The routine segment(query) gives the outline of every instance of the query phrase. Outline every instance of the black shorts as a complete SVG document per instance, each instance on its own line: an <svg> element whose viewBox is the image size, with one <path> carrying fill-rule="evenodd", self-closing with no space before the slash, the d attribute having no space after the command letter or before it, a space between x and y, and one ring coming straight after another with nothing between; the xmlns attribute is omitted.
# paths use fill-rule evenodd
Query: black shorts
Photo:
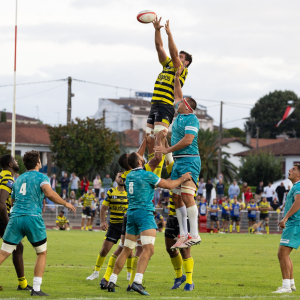
<svg viewBox="0 0 300 300"><path fill-rule="evenodd" d="M121 237L122 229L122 223L112 224L114 223L109 223L109 226L106 235L106 240L114 243L115 245Z"/></svg>
<svg viewBox="0 0 300 300"><path fill-rule="evenodd" d="M169 215L166 223L165 234L165 238L167 238L174 239L178 237L180 230L179 231L179 226L178 221L176 216L170 215ZM188 221L188 231L190 231L189 220Z"/></svg>
<svg viewBox="0 0 300 300"><path fill-rule="evenodd" d="M91 217L91 207L84 207L82 211L82 214L88 216L86 217Z"/></svg>
<svg viewBox="0 0 300 300"><path fill-rule="evenodd" d="M158 224L157 225L158 229L162 229L163 227L162 223Z"/></svg>
<svg viewBox="0 0 300 300"><path fill-rule="evenodd" d="M127 218L127 214L125 214L123 220L122 226L121 235L124 235L125 237L126 232Z"/></svg>
<svg viewBox="0 0 300 300"><path fill-rule="evenodd" d="M235 222L239 222L240 221L240 217L238 216L231 216L231 221Z"/></svg>
<svg viewBox="0 0 300 300"><path fill-rule="evenodd" d="M229 221L230 217L229 219L229 214L222 214L222 221Z"/></svg>
<svg viewBox="0 0 300 300"><path fill-rule="evenodd" d="M96 214L96 210L92 210L91 213L91 217L94 218Z"/></svg>
<svg viewBox="0 0 300 300"><path fill-rule="evenodd" d="M210 216L210 220L213 221L217 222L218 220L218 216Z"/></svg>
<svg viewBox="0 0 300 300"><path fill-rule="evenodd" d="M260 216L260 220L264 220L269 217L269 214L268 213L264 214L261 213Z"/></svg>
<svg viewBox="0 0 300 300"><path fill-rule="evenodd" d="M248 217L248 220L253 222L254 221L255 222L256 221L256 217Z"/></svg>
<svg viewBox="0 0 300 300"><path fill-rule="evenodd" d="M169 126L172 122L174 117L175 111L174 107L173 105L165 104L152 104L151 107L150 112L148 116L147 123L150 124L154 125L155 122L161 122L165 123Z"/></svg>
<svg viewBox="0 0 300 300"><path fill-rule="evenodd" d="M4 234L4 232L6 228L7 225L3 222L1 218L0 219L0 238L2 238Z"/></svg>

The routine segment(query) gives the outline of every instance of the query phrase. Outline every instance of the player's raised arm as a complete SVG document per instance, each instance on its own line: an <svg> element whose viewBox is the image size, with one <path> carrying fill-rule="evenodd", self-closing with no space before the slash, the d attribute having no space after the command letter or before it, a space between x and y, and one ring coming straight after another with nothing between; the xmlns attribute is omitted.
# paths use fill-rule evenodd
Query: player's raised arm
<svg viewBox="0 0 300 300"><path fill-rule="evenodd" d="M181 62L179 58L178 50L173 39L173 36L172 36L169 24L169 20L167 20L165 27L166 32L168 36L168 42L169 50L172 61L175 68L179 68L179 67L181 64Z"/></svg>
<svg viewBox="0 0 300 300"><path fill-rule="evenodd" d="M161 179L157 186L163 188L171 190L175 188L185 182L191 180L191 175L190 177L191 172L187 172L179 178L175 180L167 180Z"/></svg>
<svg viewBox="0 0 300 300"><path fill-rule="evenodd" d="M156 15L156 19L152 22L155 29L155 46L158 54L159 62L162 63L166 61L167 59L167 55L163 47L163 43L160 30L163 26L160 25L161 18L158 20Z"/></svg>
<svg viewBox="0 0 300 300"><path fill-rule="evenodd" d="M145 151L147 144L147 135L146 135L138 150L137 151L138 154L142 156L144 156Z"/></svg>
<svg viewBox="0 0 300 300"><path fill-rule="evenodd" d="M72 205L64 200L54 191L52 189L50 185L51 184L45 184L41 186L41 188L46 197L52 201L52 202L63 205L64 206L69 209L70 209L75 212L76 210L76 208Z"/></svg>
<svg viewBox="0 0 300 300"><path fill-rule="evenodd" d="M180 65L175 74L174 85L174 105L176 106L177 103L181 101L182 101L183 97L182 89L181 87L180 80L180 76L183 70L183 67Z"/></svg>

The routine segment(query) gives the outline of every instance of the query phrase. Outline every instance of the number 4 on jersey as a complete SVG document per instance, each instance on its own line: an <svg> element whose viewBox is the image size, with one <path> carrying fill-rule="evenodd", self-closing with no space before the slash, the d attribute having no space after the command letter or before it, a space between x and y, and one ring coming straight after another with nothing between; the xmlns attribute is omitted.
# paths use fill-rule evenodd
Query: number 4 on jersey
<svg viewBox="0 0 300 300"><path fill-rule="evenodd" d="M24 195L26 195L26 183L23 183L21 187L19 192Z"/></svg>

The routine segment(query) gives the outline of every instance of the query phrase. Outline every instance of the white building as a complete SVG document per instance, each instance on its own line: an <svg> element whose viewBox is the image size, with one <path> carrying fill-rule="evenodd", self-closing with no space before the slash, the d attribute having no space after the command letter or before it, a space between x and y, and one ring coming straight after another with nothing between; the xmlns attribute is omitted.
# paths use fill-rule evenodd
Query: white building
<svg viewBox="0 0 300 300"><path fill-rule="evenodd" d="M222 152L225 152L231 155L230 156L228 159L229 161L239 168L241 165L241 161L240 157L234 156L236 154L241 152L246 151L253 149L254 148L250 145L240 140L239 138L234 137L232 138L226 138L222 139Z"/></svg>
<svg viewBox="0 0 300 300"><path fill-rule="evenodd" d="M145 129L147 122L147 118L149 114L151 106L151 102L140 98L122 98L118 99L99 99L99 104L98 109L93 118L97 119L105 117L105 126L109 128L114 131L134 130ZM209 128L212 132L213 128L213 120L207 113L206 108L201 106L195 110L195 114L199 120L200 124L200 128L205 129ZM172 127L170 126L170 132Z"/></svg>

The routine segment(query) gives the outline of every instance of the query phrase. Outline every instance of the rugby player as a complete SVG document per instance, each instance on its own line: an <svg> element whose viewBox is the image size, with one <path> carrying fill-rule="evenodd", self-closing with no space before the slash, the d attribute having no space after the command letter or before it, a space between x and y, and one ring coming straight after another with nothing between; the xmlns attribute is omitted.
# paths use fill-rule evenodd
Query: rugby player
<svg viewBox="0 0 300 300"><path fill-rule="evenodd" d="M44 197L46 197L55 203L62 205L75 212L75 208L69 203L64 200L55 192L51 189L49 178L38 171L41 169L40 155L38 151L25 152L23 159L25 167L29 171L19 176L12 189L11 199L12 205L11 215L3 237L3 241L0 253L0 265L4 262L9 255L15 250L22 239L26 236L29 241L36 250L37 258L34 270L33 287L31 293L32 296L49 296L41 291L40 288L46 263L47 247L47 241L46 228L42 216L42 206Z"/></svg>
<svg viewBox="0 0 300 300"><path fill-rule="evenodd" d="M131 286L131 289L138 292L143 295L150 295L145 290L142 284L143 275L147 267L148 262L154 251L154 245L157 227L153 215L155 208L152 201L154 196L154 190L156 186L163 188L172 189L182 183L190 180L191 178L188 172L176 180L165 180L150 172L143 170L145 162L142 156L134 152L128 156L128 163L132 170L127 176L126 181L126 188L128 192L129 204L127 215L127 223L125 240L123 249L116 261L108 286L108 291L114 293L118 275L122 269L128 256L136 244L136 240L140 234L143 250L137 264L137 272L134 281Z"/></svg>
<svg viewBox="0 0 300 300"><path fill-rule="evenodd" d="M118 241L121 237L122 229L123 218L127 210L128 206L127 192L126 192L124 187L125 185L121 177L122 173L120 172L116 175L117 188L112 188L108 191L105 199L101 207L100 212L101 230L107 231L101 250L97 258L94 272L85 279L88 280L93 280L99 277L99 272L102 266L105 261L107 255L111 249ZM109 260L107 268L104 276L100 284L102 289L101 283L102 285L105 279L108 283L108 281L112 271L111 265L113 268L117 256L121 253L122 249L121 245L119 245L115 252L111 256ZM110 211L110 221L107 225L106 212L109 207Z"/></svg>
<svg viewBox="0 0 300 300"><path fill-rule="evenodd" d="M175 89L174 87L175 102L178 114L173 124L171 141L172 145L171 147L167 148L159 146L154 147L154 151L160 151L165 154L172 153L175 160L171 175L172 180L179 178L183 174L189 171L191 174L192 180L184 183L184 185L176 187L173 191L173 201L175 205L180 231L177 241L172 248L183 247L183 248L195 245L201 242L201 238L198 234L198 211L195 203L194 196L196 189L197 180L198 180L201 168L201 162L199 154L197 139L199 128L199 121L193 112L196 108L196 101L189 97L183 98L183 96L180 81L181 67L179 67L175 75ZM188 233L187 226L187 217L189 218L190 226L190 233Z"/></svg>
<svg viewBox="0 0 300 300"><path fill-rule="evenodd" d="M54 227L54 229L59 230L65 230L69 231L70 229L69 222L65 216L64 215L64 211L62 210L56 218L56 227Z"/></svg>
<svg viewBox="0 0 300 300"><path fill-rule="evenodd" d="M154 145L154 132L156 136L156 141L161 138L164 145L164 140L163 132L168 130L169 127L173 120L175 111L174 106L174 81L175 73L180 66L183 66L179 74L181 87L184 85L188 72L188 68L192 62L192 56L183 50L179 54L173 39L169 25L169 21L165 24L165 29L168 36L168 45L171 58L168 57L164 49L160 31L163 26L160 25L161 17L158 21L157 16L153 23L155 30L155 45L158 55L159 61L163 67L162 71L158 76L155 82L153 96L151 102L151 109L148 117L146 133L150 135L148 142L150 147L150 144Z"/></svg>
<svg viewBox="0 0 300 300"><path fill-rule="evenodd" d="M0 159L0 164L2 171L0 174L0 238L3 237L5 229L9 220L9 216L11 208L11 193L14 182L14 175L19 169L18 163L13 156L9 155L3 155ZM28 285L27 281L24 274L23 251L23 245L21 241L17 247L15 251L13 251L12 256L13 263L15 268L18 279L18 286L17 290L26 290L31 291L32 287Z"/></svg>
<svg viewBox="0 0 300 300"><path fill-rule="evenodd" d="M269 234L269 223L268 225L269 219L269 215L268 213L271 208L268 201L266 197L262 197L262 201L258 204L258 209L260 212L260 220L258 223L254 224L250 230L250 233L254 234L255 232L256 234L258 229L260 231L261 228L260 228L265 222L265 225L266 233Z"/></svg>
<svg viewBox="0 0 300 300"><path fill-rule="evenodd" d="M240 211L241 209L240 204L237 200L237 198L238 197L234 196L233 201L233 203L231 203L231 219L230 228L230 232L231 234L233 229L233 225L235 222L237 233L241 232L240 231Z"/></svg>
<svg viewBox="0 0 300 300"><path fill-rule="evenodd" d="M227 233L228 233L228 228L230 217L230 209L231 211L230 205L230 201L228 197L224 197L224 201L222 201L222 227L221 231Z"/></svg>
<svg viewBox="0 0 300 300"><path fill-rule="evenodd" d="M251 198L250 203L249 202L247 206L248 214L248 222L249 220L248 232L251 233L251 227L255 224L256 220L256 213L258 210L258 208L254 198Z"/></svg>
<svg viewBox="0 0 300 300"><path fill-rule="evenodd" d="M81 229L83 232L84 228L85 219L87 219L86 225L86 229L87 231L90 230L91 220L91 212L92 214L91 207L94 200L95 202L95 196L94 196L92 187L88 187L88 193L86 193L82 196L79 198L78 202L79 204L82 200L83 202L82 218L81 225Z"/></svg>
<svg viewBox="0 0 300 300"><path fill-rule="evenodd" d="M293 249L298 249L300 242L300 164L294 164L293 168L289 170L289 174L288 178L292 181L293 185L286 198L285 205L285 210L283 219L278 224L281 229L283 229L278 252L278 257L280 264L281 271L283 280L282 281L282 286L277 289L274 293L291 293L292 291L296 291L295 281L293 275L293 264L290 255Z"/></svg>

